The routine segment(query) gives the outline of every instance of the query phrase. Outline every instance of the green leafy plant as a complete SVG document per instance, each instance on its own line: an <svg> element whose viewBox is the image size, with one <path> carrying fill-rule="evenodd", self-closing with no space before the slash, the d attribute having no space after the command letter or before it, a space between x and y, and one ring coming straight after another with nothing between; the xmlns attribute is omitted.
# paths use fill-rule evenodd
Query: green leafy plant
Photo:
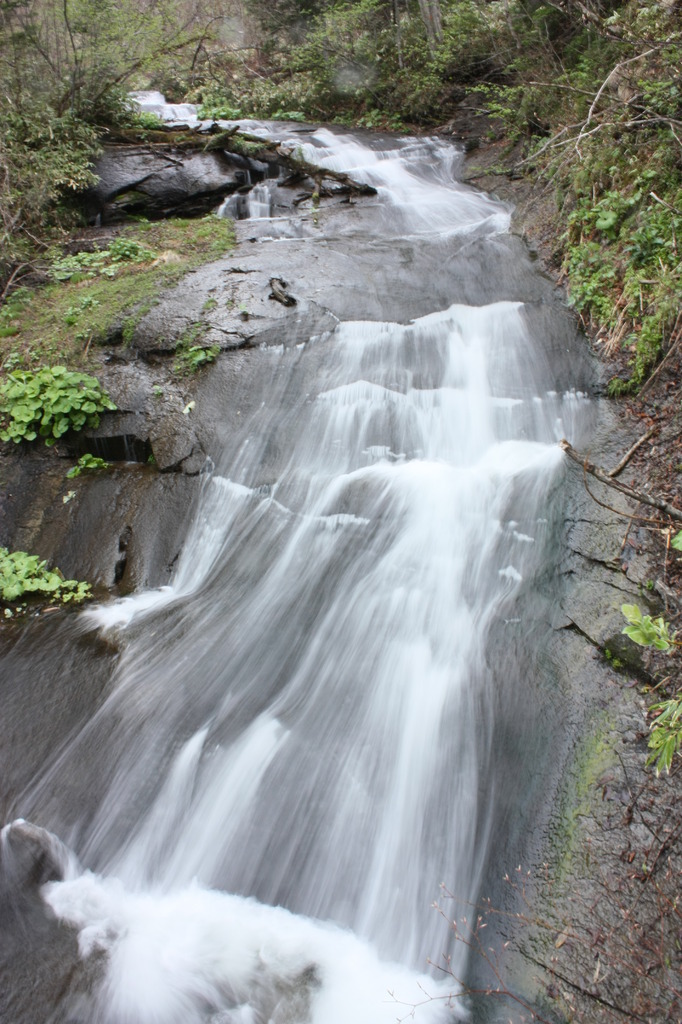
<svg viewBox="0 0 682 1024"><path fill-rule="evenodd" d="M54 259L49 271L51 277L56 281L66 281L78 275L79 279L94 278L99 272L103 271L106 258L103 250L96 249L92 252L83 252Z"/></svg>
<svg viewBox="0 0 682 1024"><path fill-rule="evenodd" d="M93 472L110 468L110 463L99 457L87 453L80 457L77 463L66 475L68 479L72 479L81 475L85 472Z"/></svg>
<svg viewBox="0 0 682 1024"><path fill-rule="evenodd" d="M648 615L642 615L640 608L636 605L622 604L621 610L629 624L623 628L622 632L628 636L636 643L641 646L652 646L660 650L668 650L675 642L674 633L671 637L669 630L669 625L661 616L654 619Z"/></svg>
<svg viewBox="0 0 682 1024"><path fill-rule="evenodd" d="M46 561L22 551L11 552L6 548L0 546L0 597L4 603L16 603L28 595L39 595L65 603L79 603L90 597L91 587L88 583L65 579L60 569L48 570Z"/></svg>
<svg viewBox="0 0 682 1024"><path fill-rule="evenodd" d="M679 551L682 551L682 531L680 531L671 539L670 543L673 548Z"/></svg>
<svg viewBox="0 0 682 1024"><path fill-rule="evenodd" d="M103 249L98 248L91 252L84 251L53 260L49 273L55 281L67 281L77 276L81 278L93 278L99 275L113 277L120 266L126 264L134 264L150 262L156 257L156 253L142 243L132 238L121 236L113 240L107 248Z"/></svg>
<svg viewBox="0 0 682 1024"><path fill-rule="evenodd" d="M156 257L155 252L147 247L142 243L132 238L121 236L113 240L104 253L113 264L146 262Z"/></svg>
<svg viewBox="0 0 682 1024"><path fill-rule="evenodd" d="M144 131L157 131L164 130L165 124L162 118L150 111L136 110L132 112L131 120L133 128L138 128Z"/></svg>
<svg viewBox="0 0 682 1024"><path fill-rule="evenodd" d="M178 353L178 358L174 366L175 371L178 373L190 374L195 372L203 366L207 365L214 362L220 352L220 347L216 345L208 347L204 347L200 345L194 345Z"/></svg>
<svg viewBox="0 0 682 1024"><path fill-rule="evenodd" d="M42 437L49 446L70 429L79 430L85 427L93 428L98 426L101 412L116 409L115 404L103 390L95 377L67 370L64 366L42 368L35 373L28 371L13 371L0 387L0 440L18 443Z"/></svg>
<svg viewBox="0 0 682 1024"><path fill-rule="evenodd" d="M305 122L306 120L305 114L300 111L278 109L272 113L273 119L282 121Z"/></svg>
<svg viewBox="0 0 682 1024"><path fill-rule="evenodd" d="M654 718L651 724L648 745L651 752L647 759L647 765L654 765L658 776L662 770L669 774L674 755L682 748L682 696L674 696L651 706L650 713ZM653 646L661 650L668 650L672 647L680 646L675 634L670 632L669 624L661 617L654 619L649 616L643 616L637 605L623 605L621 609L629 624L622 631L641 646ZM678 540L682 548L682 532L678 532L672 543Z"/></svg>
<svg viewBox="0 0 682 1024"><path fill-rule="evenodd" d="M100 305L99 301L90 296L85 295L78 302L68 308L64 317L64 321L68 326L72 326L76 324L82 313L96 308Z"/></svg>
<svg viewBox="0 0 682 1024"><path fill-rule="evenodd" d="M653 705L650 709L650 713L656 716L651 726L651 733L648 745L651 751L646 764L654 764L657 776L663 770L669 773L674 755L682 748L682 698L674 697Z"/></svg>

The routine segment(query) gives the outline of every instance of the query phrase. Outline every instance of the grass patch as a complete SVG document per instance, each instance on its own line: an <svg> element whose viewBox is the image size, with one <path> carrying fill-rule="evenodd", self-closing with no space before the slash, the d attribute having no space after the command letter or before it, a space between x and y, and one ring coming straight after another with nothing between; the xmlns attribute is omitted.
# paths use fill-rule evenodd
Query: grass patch
<svg viewBox="0 0 682 1024"><path fill-rule="evenodd" d="M219 258L234 247L234 233L231 221L211 215L201 219L178 219L156 222L141 221L124 229L108 249L69 257L54 256L50 268L60 277L68 270L68 278L34 289L21 288L14 292L0 311L0 364L4 372L20 367L28 369L55 362L74 368L84 367L94 358L91 346L104 342L114 327L123 324L123 343L130 341L139 320L155 305L162 290L177 283L189 271Z"/></svg>

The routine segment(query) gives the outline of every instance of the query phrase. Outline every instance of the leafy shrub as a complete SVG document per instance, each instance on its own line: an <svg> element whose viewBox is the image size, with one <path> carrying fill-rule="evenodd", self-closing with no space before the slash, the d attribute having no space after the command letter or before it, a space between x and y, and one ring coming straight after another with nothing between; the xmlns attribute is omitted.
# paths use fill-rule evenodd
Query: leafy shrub
<svg viewBox="0 0 682 1024"><path fill-rule="evenodd" d="M146 262L154 258L156 254L141 243L134 239L121 236L114 239L104 252L113 264L118 264L130 262L138 263L142 262Z"/></svg>
<svg viewBox="0 0 682 1024"><path fill-rule="evenodd" d="M0 597L4 603L17 602L28 594L46 596L52 600L57 600L63 603L79 603L89 597L91 589L88 583L65 579L60 569L48 570L46 561L22 551L9 552L8 548L0 547Z"/></svg>
<svg viewBox="0 0 682 1024"><path fill-rule="evenodd" d="M215 102L201 105L198 109L198 117L203 120L222 120L233 121L241 119L244 115L241 109L230 105L226 102Z"/></svg>
<svg viewBox="0 0 682 1024"><path fill-rule="evenodd" d="M132 112L131 120L133 128L138 128L144 131L156 131L165 129L165 124L162 118L150 111L137 110Z"/></svg>
<svg viewBox="0 0 682 1024"><path fill-rule="evenodd" d="M114 410L116 406L102 389L97 379L82 373L69 371L63 366L45 367L35 373L28 371L16 371L9 374L7 379L0 387L0 440L18 442L23 440L32 441L39 436L45 438L45 445L51 445L70 429L79 430L85 427L96 427L99 423L99 413L106 410Z"/></svg>
<svg viewBox="0 0 682 1024"><path fill-rule="evenodd" d="M121 236L113 240L106 249L96 249L90 253L85 251L53 260L49 273L55 281L66 281L77 275L88 278L93 278L99 275L113 277L122 264L151 262L157 254L137 240Z"/></svg>
<svg viewBox="0 0 682 1024"><path fill-rule="evenodd" d="M304 112L293 110L287 110L277 109L272 114L273 119L283 121L297 122L301 123L307 121Z"/></svg>
<svg viewBox="0 0 682 1024"><path fill-rule="evenodd" d="M55 234L56 229L70 226L77 217L73 201L74 194L96 182L91 165L99 149L99 142L96 131L68 114L57 116L33 94L26 117L9 101L2 88L0 92L0 120L2 124L0 135L0 290L17 266L32 259L39 248ZM0 83L4 86L2 70L4 42L0 25Z"/></svg>

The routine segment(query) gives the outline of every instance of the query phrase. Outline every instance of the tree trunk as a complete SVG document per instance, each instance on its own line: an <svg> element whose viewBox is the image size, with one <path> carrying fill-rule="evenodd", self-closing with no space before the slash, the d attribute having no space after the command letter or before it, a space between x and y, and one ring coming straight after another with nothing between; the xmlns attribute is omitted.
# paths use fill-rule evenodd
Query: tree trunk
<svg viewBox="0 0 682 1024"><path fill-rule="evenodd" d="M392 0L392 7L393 19L395 27L396 42L396 46L399 68L402 69L403 65L400 19L399 0Z"/></svg>
<svg viewBox="0 0 682 1024"><path fill-rule="evenodd" d="M440 0L419 0L419 6L421 14L425 27L430 51L433 56L443 37L442 24L442 18L440 4Z"/></svg>

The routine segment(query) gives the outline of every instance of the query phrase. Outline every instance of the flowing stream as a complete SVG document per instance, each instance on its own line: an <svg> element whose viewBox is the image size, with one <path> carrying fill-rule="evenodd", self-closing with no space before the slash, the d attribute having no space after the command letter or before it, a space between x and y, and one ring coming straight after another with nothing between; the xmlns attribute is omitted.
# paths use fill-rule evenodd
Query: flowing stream
<svg viewBox="0 0 682 1024"><path fill-rule="evenodd" d="M513 794L542 745L532 706L552 684L540 656L555 603L564 481L558 439L579 439L590 420L590 402L571 381L571 354L554 350L523 293L499 299L494 276L510 213L505 206L456 182L461 155L439 140L364 140L321 130L292 138L308 157L375 184L378 197L301 223L293 214L270 216L269 183L260 184L245 231L273 246L327 244L351 263L368 246L393 255L409 244L414 295L407 299L400 283L371 300L396 311L393 319L367 315L369 301L360 283L334 330L259 351L261 391L204 474L201 500L170 586L88 610L63 627L65 650L72 630L116 637L121 649L105 700L85 727L58 742L13 805L14 813L56 833L78 859L63 853L65 880L47 885L44 897L62 921L77 927L82 957L99 956L99 973L87 1007L71 1007L65 1019L120 1024L255 1024L259 1021L374 1024L404 1017L415 1003L418 1022L462 1013L454 979L428 975L426 961L450 953L454 976L466 972L466 950L454 944L446 922L432 907L442 881L463 900L476 900L493 861L496 871L524 828ZM435 275L454 252L469 284ZM498 255L485 282L481 261L496 245ZM489 287L490 301L464 302L462 296Z"/></svg>

